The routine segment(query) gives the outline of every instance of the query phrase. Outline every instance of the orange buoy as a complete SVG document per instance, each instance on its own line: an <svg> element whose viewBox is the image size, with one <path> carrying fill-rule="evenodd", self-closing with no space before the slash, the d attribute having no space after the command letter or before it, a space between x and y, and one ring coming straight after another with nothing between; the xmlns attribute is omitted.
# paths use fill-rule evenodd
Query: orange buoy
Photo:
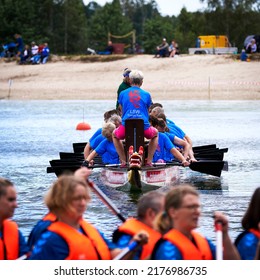
<svg viewBox="0 0 260 280"><path fill-rule="evenodd" d="M91 127L88 123L82 122L80 123L76 126L76 130L90 130L91 128Z"/></svg>

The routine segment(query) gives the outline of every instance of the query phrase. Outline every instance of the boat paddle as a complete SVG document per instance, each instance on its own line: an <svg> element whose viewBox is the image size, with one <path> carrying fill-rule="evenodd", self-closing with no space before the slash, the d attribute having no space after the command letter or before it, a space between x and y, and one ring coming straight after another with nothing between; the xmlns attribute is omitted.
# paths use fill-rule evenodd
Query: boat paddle
<svg viewBox="0 0 260 280"><path fill-rule="evenodd" d="M223 237L222 226L222 222L216 221L215 224L216 240L216 260L223 260Z"/></svg>
<svg viewBox="0 0 260 280"><path fill-rule="evenodd" d="M94 182L87 180L87 182L90 187L101 199L108 207L114 214L116 214L119 219L123 222L127 221L126 220L120 212L120 211L113 203L98 187Z"/></svg>
<svg viewBox="0 0 260 280"><path fill-rule="evenodd" d="M121 260L125 258L130 252L134 250L139 246L139 242L135 241L131 242L128 246L129 247L124 248L113 260Z"/></svg>
<svg viewBox="0 0 260 280"><path fill-rule="evenodd" d="M189 166L188 166L191 170L206 174L215 176L220 177L225 163L224 161L210 160L202 160L195 162L191 162ZM183 165L179 162L175 161L171 162L161 163L154 163L153 166L181 166Z"/></svg>

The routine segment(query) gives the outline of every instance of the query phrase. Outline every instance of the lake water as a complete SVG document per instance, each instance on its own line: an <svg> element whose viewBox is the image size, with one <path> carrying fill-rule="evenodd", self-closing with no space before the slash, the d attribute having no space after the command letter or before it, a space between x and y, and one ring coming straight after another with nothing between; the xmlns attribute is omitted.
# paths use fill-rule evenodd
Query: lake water
<svg viewBox="0 0 260 280"><path fill-rule="evenodd" d="M72 143L87 141L92 134L102 125L103 113L107 110L114 108L115 101L16 101L0 100L0 176L8 178L15 183L18 191L18 201L19 207L16 211L14 217L26 237L35 223L48 211L43 203L43 197L51 184L56 178L53 173L47 175L46 170L50 160L59 158L59 152L72 152ZM228 215L230 222L230 235L233 240L240 230L240 222L252 194L256 187L260 186L260 135L259 131L260 117L260 101L170 101L160 101L164 106L167 117L171 119L189 135L193 141L194 146L216 143L219 148L230 148L224 159L229 162L229 172L223 172L220 178L201 174L185 168L181 168L181 181L193 183L200 188L201 198L203 209L203 215L200 221L200 231L210 238L215 239L213 227L212 213L216 210L223 211ZM120 222L94 194L85 216L109 237L111 233ZM137 195L107 188L101 185L98 179L99 171L95 170L91 177L117 206L125 217L135 215ZM92 129L88 131L76 131L76 125L83 120L91 125Z"/></svg>

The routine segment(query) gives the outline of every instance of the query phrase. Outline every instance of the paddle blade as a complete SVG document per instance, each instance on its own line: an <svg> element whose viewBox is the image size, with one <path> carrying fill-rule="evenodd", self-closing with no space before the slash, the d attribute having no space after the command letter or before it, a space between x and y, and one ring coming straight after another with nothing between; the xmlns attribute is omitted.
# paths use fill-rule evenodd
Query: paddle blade
<svg viewBox="0 0 260 280"><path fill-rule="evenodd" d="M224 161L218 161L202 160L204 161L192 162L189 167L191 170L206 174L215 176L220 177L221 175L222 170L224 166Z"/></svg>

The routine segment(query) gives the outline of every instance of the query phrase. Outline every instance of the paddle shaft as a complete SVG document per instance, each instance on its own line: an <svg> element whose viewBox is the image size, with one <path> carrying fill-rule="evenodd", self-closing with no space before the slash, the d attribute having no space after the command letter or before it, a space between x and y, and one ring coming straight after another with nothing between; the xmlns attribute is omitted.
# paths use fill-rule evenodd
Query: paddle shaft
<svg viewBox="0 0 260 280"><path fill-rule="evenodd" d="M124 259L125 256L138 247L139 243L135 241L134 241L128 245L129 246L125 248L112 260L120 260Z"/></svg>
<svg viewBox="0 0 260 280"><path fill-rule="evenodd" d="M88 180L87 181L88 183L91 188L101 199L108 207L114 214L116 214L119 219L123 222L127 221L126 220L122 215L119 210L107 196L92 182Z"/></svg>
<svg viewBox="0 0 260 280"><path fill-rule="evenodd" d="M223 239L222 224L221 222L217 222L215 223L216 239L216 260L223 260Z"/></svg>

